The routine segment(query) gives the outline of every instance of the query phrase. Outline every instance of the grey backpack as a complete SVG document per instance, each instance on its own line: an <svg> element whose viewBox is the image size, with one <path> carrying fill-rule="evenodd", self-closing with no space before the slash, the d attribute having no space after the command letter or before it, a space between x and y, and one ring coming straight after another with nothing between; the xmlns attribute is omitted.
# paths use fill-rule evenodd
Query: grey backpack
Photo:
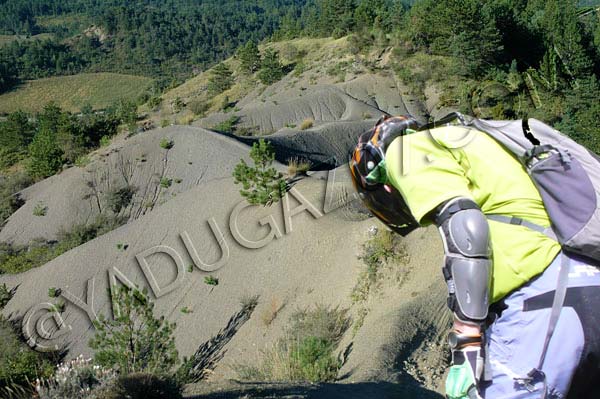
<svg viewBox="0 0 600 399"><path fill-rule="evenodd" d="M548 229L509 215L487 215L490 219L513 224L520 224L545 233L556 239L566 251L600 261L600 157L585 148L556 130L536 119L509 121L494 121L469 118L457 112L427 126L429 128L458 123L485 132L516 156L523 165L540 193L552 224L552 228Z"/></svg>

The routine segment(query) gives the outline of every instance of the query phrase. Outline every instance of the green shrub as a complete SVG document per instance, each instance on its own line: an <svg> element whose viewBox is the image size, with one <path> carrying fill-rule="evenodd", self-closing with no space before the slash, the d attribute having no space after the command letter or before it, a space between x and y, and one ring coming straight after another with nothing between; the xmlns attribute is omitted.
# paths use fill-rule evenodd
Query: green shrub
<svg viewBox="0 0 600 399"><path fill-rule="evenodd" d="M110 136L102 136L99 143L101 147L106 147L111 144L111 140Z"/></svg>
<svg viewBox="0 0 600 399"><path fill-rule="evenodd" d="M174 146L174 141L168 138L164 137L163 137L160 142L160 144L159 144L161 148L166 149L168 150L173 148Z"/></svg>
<svg viewBox="0 0 600 399"><path fill-rule="evenodd" d="M116 246L118 250L128 250L126 249L130 246L127 244L121 243L117 243Z"/></svg>
<svg viewBox="0 0 600 399"><path fill-rule="evenodd" d="M107 319L102 314L94 324L96 331L95 336L90 340L89 345L94 351L94 361L100 366L118 371L123 376L133 373L145 372L158 374L169 373L178 362L178 355L173 334L175 327L175 323L170 323L163 317L155 318L153 314L154 305L144 292L122 286L114 286L111 296L116 313L113 319Z"/></svg>
<svg viewBox="0 0 600 399"><path fill-rule="evenodd" d="M238 365L236 369L240 378L244 380L326 382L335 380L342 363L334 354L336 348L345 332L349 327L350 321L345 310L317 305L313 310L306 309L298 311L292 315L285 337L279 340L273 349L265 352L263 361L256 365Z"/></svg>
<svg viewBox="0 0 600 399"><path fill-rule="evenodd" d="M172 183L172 179L166 177L162 177L160 181L160 186L163 188L167 188L171 187Z"/></svg>
<svg viewBox="0 0 600 399"><path fill-rule="evenodd" d="M271 49L267 49L264 55L261 63L261 67L258 73L258 77L261 82L266 85L270 85L280 80L285 74L283 65L280 63L279 56L277 52Z"/></svg>
<svg viewBox="0 0 600 399"><path fill-rule="evenodd" d="M32 385L37 378L42 378L49 377L53 371L53 362L47 357L35 351L21 341L10 322L0 316L0 387L11 387L17 390L31 391Z"/></svg>
<svg viewBox="0 0 600 399"><path fill-rule="evenodd" d="M300 61L294 65L293 76L296 77L298 77L302 75L308 68L306 64L302 61Z"/></svg>
<svg viewBox="0 0 600 399"><path fill-rule="evenodd" d="M169 126L170 124L171 126L171 124L170 120L166 119L162 119L160 124L161 128L165 128Z"/></svg>
<svg viewBox="0 0 600 399"><path fill-rule="evenodd" d="M35 206L33 211L33 215L36 216L41 217L46 215L48 209L46 205L41 202L38 202Z"/></svg>
<svg viewBox="0 0 600 399"><path fill-rule="evenodd" d="M277 202L285 193L287 188L287 184L282 174L272 167L275 157L274 149L269 143L260 138L259 141L254 143L250 152L250 157L254 162L254 166L250 166L242 159L239 164L235 167L233 174L235 184L242 184L242 188L239 193L251 204L271 205L273 202Z"/></svg>
<svg viewBox="0 0 600 399"><path fill-rule="evenodd" d="M2 284L1 286L0 284L0 310L2 310L10 300L12 297L13 293L7 288L6 284Z"/></svg>
<svg viewBox="0 0 600 399"><path fill-rule="evenodd" d="M108 387L95 394L95 399L121 399L125 398L130 399L177 399L182 398L182 387L174 378L146 373L133 373L118 377L116 381Z"/></svg>
<svg viewBox="0 0 600 399"><path fill-rule="evenodd" d="M106 195L106 203L109 208L113 213L118 214L122 209L127 207L131 202L135 193L136 189L130 185L126 185L128 186L113 189L109 191Z"/></svg>
<svg viewBox="0 0 600 399"><path fill-rule="evenodd" d="M240 117L235 115L233 115L228 119L212 127L212 130L225 133L234 133L236 129L236 126L240 119Z"/></svg>
<svg viewBox="0 0 600 399"><path fill-rule="evenodd" d="M383 267L389 264L408 264L409 257L401 236L390 231L379 229L376 234L363 245L363 251L360 257L368 268L360 274L358 281L351 294L351 298L354 303L362 302L366 300L376 284L381 280ZM402 268L396 268L397 275L397 279L400 280L404 277Z"/></svg>
<svg viewBox="0 0 600 399"><path fill-rule="evenodd" d="M232 86L234 82L233 73L226 64L220 63L215 66L211 71L211 75L209 79L208 85L208 89L209 95L214 96L223 92L228 89Z"/></svg>
<svg viewBox="0 0 600 399"><path fill-rule="evenodd" d="M61 167L63 163L63 151L59 146L55 132L48 128L40 128L29 147L29 154L28 171L30 175L36 178L44 178L55 174Z"/></svg>
<svg viewBox="0 0 600 399"><path fill-rule="evenodd" d="M335 358L333 353L334 348L330 342L322 338L310 336L305 338L294 347L291 352L291 359L295 367L297 367L302 380L306 380L310 382L334 381L341 366L341 361Z"/></svg>
<svg viewBox="0 0 600 399"><path fill-rule="evenodd" d="M205 284L215 286L219 284L219 280L216 278L212 276L206 276L204 280Z"/></svg>
<svg viewBox="0 0 600 399"><path fill-rule="evenodd" d="M51 298L55 298L60 296L61 291L59 288L51 287L48 290L48 296Z"/></svg>
<svg viewBox="0 0 600 399"><path fill-rule="evenodd" d="M63 253L58 245L42 244L34 242L28 246L22 247L14 247L8 244L4 244L0 250L0 273L17 274L42 265L48 262Z"/></svg>
<svg viewBox="0 0 600 399"><path fill-rule="evenodd" d="M14 274L23 272L33 268L41 266L64 253L118 227L126 222L126 218L108 217L100 216L92 224L81 224L72 226L68 231L63 230L59 231L57 242L50 243L42 242L33 242L26 246L14 246L6 243L0 244L0 274L5 273Z"/></svg>
<svg viewBox="0 0 600 399"><path fill-rule="evenodd" d="M84 167L90 164L91 160L91 158L87 155L83 155L78 157L77 158L75 161L75 166L80 167Z"/></svg>

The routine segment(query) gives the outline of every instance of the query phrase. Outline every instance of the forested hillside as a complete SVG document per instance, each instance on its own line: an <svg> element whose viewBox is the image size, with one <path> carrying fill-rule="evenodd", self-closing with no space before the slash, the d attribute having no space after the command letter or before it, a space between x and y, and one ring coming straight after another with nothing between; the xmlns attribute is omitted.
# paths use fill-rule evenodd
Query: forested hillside
<svg viewBox="0 0 600 399"><path fill-rule="evenodd" d="M220 1L212 0L200 2L178 0L162 1L112 1L100 2L80 0L62 1L40 1L8 0L0 3L0 33L30 35L46 32L53 35L51 40L14 42L2 49L0 56L3 81L8 81L10 76L28 79L87 71L104 71L141 74L154 77L163 76L183 78L190 75L194 68L204 68L231 53L240 44L250 40L259 41L269 36L278 28L280 19L289 13L293 13L303 4L304 0ZM93 25L98 29L87 29Z"/></svg>
<svg viewBox="0 0 600 399"><path fill-rule="evenodd" d="M161 89L207 69L243 48L258 52L257 43L304 37L348 37L356 55L393 50L393 74L409 85L414 93L425 98L425 91L436 91L439 104L483 117L494 118L537 117L571 135L596 152L600 152L600 141L597 124L600 119L600 15L596 3L571 0L291 0L231 1L151 0L128 2L113 0L102 2L87 0L50 1L34 0L0 0L0 31L5 34L50 35L47 39L14 40L0 48L0 93L20 81L55 75L67 75L82 72L117 72L148 76L158 79L155 88L136 99L139 105L147 101L151 110L161 104ZM303 64L299 58L285 70L281 68L278 53L252 54L251 67L235 72L240 77L250 74L250 81L270 85L295 68L300 70ZM211 84L222 89L216 91L208 88L206 102L232 85L234 72L224 68L222 76L217 73ZM25 155L28 142L20 144L20 154ZM180 100L173 110L187 106Z"/></svg>

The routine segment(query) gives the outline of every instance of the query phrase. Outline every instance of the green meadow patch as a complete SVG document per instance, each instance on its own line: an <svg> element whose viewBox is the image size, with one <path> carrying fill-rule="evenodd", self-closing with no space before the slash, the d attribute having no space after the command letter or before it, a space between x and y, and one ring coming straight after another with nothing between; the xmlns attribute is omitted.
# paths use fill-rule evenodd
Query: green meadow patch
<svg viewBox="0 0 600 399"><path fill-rule="evenodd" d="M43 33L31 36L19 35L0 35L0 46L4 45L9 44L14 41L40 40L50 39L53 35L49 33Z"/></svg>
<svg viewBox="0 0 600 399"><path fill-rule="evenodd" d="M119 99L134 100L147 91L152 83L152 79L144 77L112 73L93 73L47 78L24 82L10 91L0 95L0 114L5 114L20 110L32 113L36 113L42 110L47 103L54 102L64 110L75 112L79 111L84 104L89 104L95 109L105 108Z"/></svg>

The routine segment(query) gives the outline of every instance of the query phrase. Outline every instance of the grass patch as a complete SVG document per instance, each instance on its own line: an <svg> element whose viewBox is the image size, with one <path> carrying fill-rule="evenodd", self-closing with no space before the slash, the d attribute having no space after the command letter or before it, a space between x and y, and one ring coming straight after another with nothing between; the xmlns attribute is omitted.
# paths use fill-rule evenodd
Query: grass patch
<svg viewBox="0 0 600 399"><path fill-rule="evenodd" d="M205 284L213 286L215 286L219 284L219 279L212 276L206 276L204 279Z"/></svg>
<svg viewBox="0 0 600 399"><path fill-rule="evenodd" d="M385 229L379 229L375 235L363 245L363 251L360 257L367 267L360 275L358 281L351 294L352 303L357 303L366 301L370 292L372 292L382 280L384 269L389 268L397 268L396 280L400 282L403 277L402 268L399 266L408 264L409 257L405 246L402 242L401 236Z"/></svg>
<svg viewBox="0 0 600 399"><path fill-rule="evenodd" d="M326 382L335 380L342 365L341 359L335 356L335 350L343 335L350 325L350 320L347 315L347 310L318 305L313 309L298 310L290 317L290 325L286 332L285 337L279 340L272 349L263 353L263 361L257 365L239 365L235 368L241 380Z"/></svg>
<svg viewBox="0 0 600 399"><path fill-rule="evenodd" d="M75 161L75 166L82 168L86 167L87 166L91 163L91 158L87 155L81 155L83 156L79 156Z"/></svg>
<svg viewBox="0 0 600 399"><path fill-rule="evenodd" d="M0 114L13 112L20 110L31 113L40 112L47 103L54 102L64 110L72 112L79 112L83 104L89 103L93 109L102 109L106 108L120 99L134 101L147 91L152 83L152 79L144 77L111 73L95 73L91 74L82 74L47 78L26 82L10 91L0 95Z"/></svg>
<svg viewBox="0 0 600 399"><path fill-rule="evenodd" d="M42 217L46 215L48 210L48 208L44 203L40 202L38 202L35 206L33 210L33 215L35 216Z"/></svg>
<svg viewBox="0 0 600 399"><path fill-rule="evenodd" d="M0 35L0 47L11 43L15 41L24 42L24 41L43 40L50 39L54 36L50 33L43 33L35 35L28 37L24 35Z"/></svg>
<svg viewBox="0 0 600 399"><path fill-rule="evenodd" d="M23 272L44 265L62 254L120 226L126 222L125 218L111 217L98 217L94 223L77 225L73 226L70 230L59 232L57 241L48 243L46 242L33 242L29 245L25 246L15 246L5 243L0 243L0 274L14 274Z"/></svg>
<svg viewBox="0 0 600 399"><path fill-rule="evenodd" d="M352 331L354 336L362 326L369 311L367 305L367 301L369 297L379 286L383 280L391 280L401 284L407 274L407 266L409 262L409 256L406 247L402 241L402 237L390 231L379 229L376 234L363 245L363 251L360 257L368 268L360 273L359 278L351 293L351 299L353 304L360 305L355 316Z"/></svg>
<svg viewBox="0 0 600 399"><path fill-rule="evenodd" d="M335 77L338 82L344 82L346 77L346 72L351 63L348 61L341 61L335 65L328 68L326 71L327 74L332 77Z"/></svg>
<svg viewBox="0 0 600 399"><path fill-rule="evenodd" d="M166 177L162 177L160 181L160 186L165 189L171 187L172 183L172 179Z"/></svg>

